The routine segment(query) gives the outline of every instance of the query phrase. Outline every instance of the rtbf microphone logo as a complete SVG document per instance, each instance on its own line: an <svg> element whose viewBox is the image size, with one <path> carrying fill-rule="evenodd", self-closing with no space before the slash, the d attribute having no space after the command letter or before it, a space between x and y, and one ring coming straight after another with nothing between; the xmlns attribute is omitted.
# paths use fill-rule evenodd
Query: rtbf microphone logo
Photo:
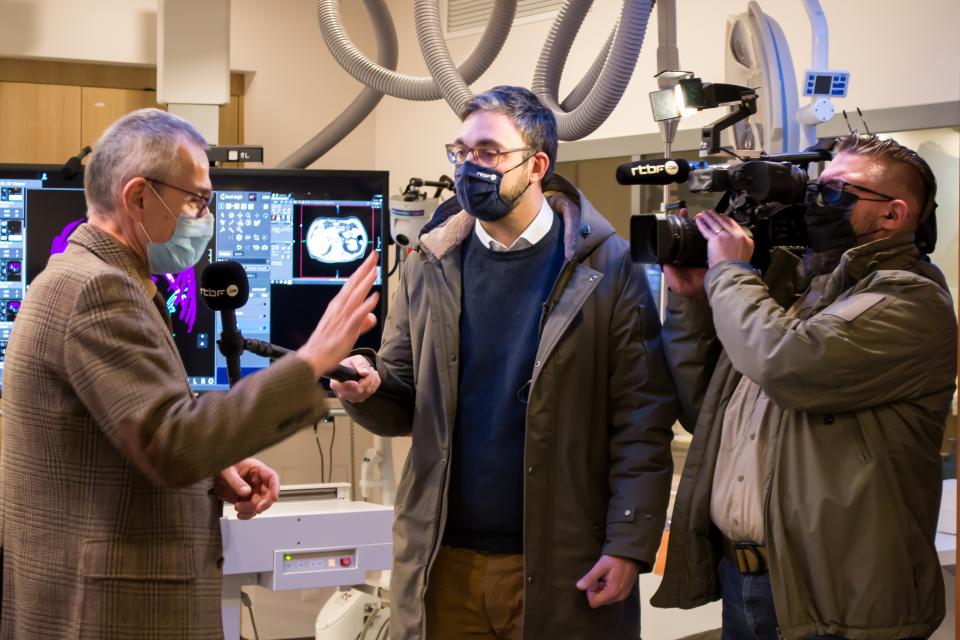
<svg viewBox="0 0 960 640"><path fill-rule="evenodd" d="M631 169L631 174L635 176L648 175L655 175L660 173L664 173L670 176L676 175L679 171L679 167L678 163L672 160L668 160L663 165L644 165L636 166Z"/></svg>
<svg viewBox="0 0 960 640"><path fill-rule="evenodd" d="M225 295L229 297L236 297L239 292L238 286L231 284L225 289L218 290L214 289L201 288L201 295L205 297L212 298L219 297Z"/></svg>

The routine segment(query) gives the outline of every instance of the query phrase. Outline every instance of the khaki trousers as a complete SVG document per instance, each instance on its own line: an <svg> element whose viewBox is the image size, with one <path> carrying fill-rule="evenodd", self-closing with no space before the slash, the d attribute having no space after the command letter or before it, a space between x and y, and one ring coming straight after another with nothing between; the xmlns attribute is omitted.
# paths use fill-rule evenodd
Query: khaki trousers
<svg viewBox="0 0 960 640"><path fill-rule="evenodd" d="M431 572L425 599L427 639L432 640L453 640L462 638L500 640L522 640L523 588L523 556L519 554L487 554L465 549L443 546L440 550Z"/></svg>

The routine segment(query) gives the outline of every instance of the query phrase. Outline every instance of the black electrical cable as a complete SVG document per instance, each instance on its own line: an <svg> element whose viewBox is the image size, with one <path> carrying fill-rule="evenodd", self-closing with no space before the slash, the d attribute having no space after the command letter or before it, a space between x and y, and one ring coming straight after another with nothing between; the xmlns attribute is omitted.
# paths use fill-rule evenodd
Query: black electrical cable
<svg viewBox="0 0 960 640"><path fill-rule="evenodd" d="M395 254L394 265L390 270L387 275L388 278L392 276L396 272L400 265L401 261L401 248L398 244L395 247Z"/></svg>
<svg viewBox="0 0 960 640"><path fill-rule="evenodd" d="M388 635L382 635L385 631L389 632L389 625L390 617L388 616L384 621L377 633L374 640L380 640L382 637L387 639Z"/></svg>
<svg viewBox="0 0 960 640"><path fill-rule="evenodd" d="M323 482L325 477L325 465L324 456L321 443L320 443L318 430L319 428L319 422L314 424L314 430L316 443L320 457L321 475L321 482Z"/></svg>
<svg viewBox="0 0 960 640"><path fill-rule="evenodd" d="M333 466L333 449L336 433L336 423L335 419L331 421L332 425L332 431L328 450L329 470L327 478L327 482L332 482Z"/></svg>
<svg viewBox="0 0 960 640"><path fill-rule="evenodd" d="M746 161L746 158L737 154L732 148L728 147L720 147L720 151L724 152L732 156L737 159L742 161Z"/></svg>

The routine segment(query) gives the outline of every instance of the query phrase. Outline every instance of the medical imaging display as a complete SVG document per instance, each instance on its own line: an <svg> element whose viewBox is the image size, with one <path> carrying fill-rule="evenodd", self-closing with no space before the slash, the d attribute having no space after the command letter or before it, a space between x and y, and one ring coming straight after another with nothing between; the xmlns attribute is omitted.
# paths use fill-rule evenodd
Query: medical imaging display
<svg viewBox="0 0 960 640"><path fill-rule="evenodd" d="M330 203L326 204L301 204L297 206L297 261L293 268L297 278L339 278L348 270L352 271L374 248L369 230L377 229L376 220L380 210L368 205L354 205L350 203Z"/></svg>
<svg viewBox="0 0 960 640"><path fill-rule="evenodd" d="M216 217L215 260L234 260L244 265L250 284L250 296L246 305L237 311L237 324L244 337L263 340L288 349L296 349L304 344L332 298L370 252L382 250L384 241L384 201L389 184L386 172L249 170L220 169L210 172L215 193L214 212ZM226 388L226 361L216 352L214 378L205 380L192 380L195 389ZM243 376L269 364L264 358L245 352L240 359ZM385 265L381 263L381 273L373 288L382 295L377 317L383 320L386 302ZM361 346L379 347L381 323L359 341Z"/></svg>
<svg viewBox="0 0 960 640"><path fill-rule="evenodd" d="M316 171L275 171L213 168L211 175L215 196L212 210L216 218L216 233L199 265L179 273L152 276L172 321L174 338L194 390L227 389L226 364L216 345L220 319L199 300L197 288L202 270L213 259L234 259L244 266L252 288L248 304L236 312L242 334L293 349L301 346L344 281L373 249L379 251L383 240L383 199L387 189L386 172ZM66 250L70 234L87 218L82 174L68 180L61 177L60 165L0 165L0 374L7 341L27 289L52 256ZM266 359L245 353L240 362L245 375L269 365ZM379 347L380 323L360 341L363 346ZM385 312L384 267L374 288L381 293L380 319Z"/></svg>

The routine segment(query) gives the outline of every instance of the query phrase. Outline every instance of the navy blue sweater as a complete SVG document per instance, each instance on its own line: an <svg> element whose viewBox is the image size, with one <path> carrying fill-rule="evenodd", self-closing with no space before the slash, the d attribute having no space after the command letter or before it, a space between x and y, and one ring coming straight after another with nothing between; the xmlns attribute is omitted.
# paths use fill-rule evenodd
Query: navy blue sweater
<svg viewBox="0 0 960 640"><path fill-rule="evenodd" d="M451 458L451 476L444 544L491 553L522 553L523 518L524 450L526 399L537 353L542 306L552 289L563 263L562 221L556 216L547 235L531 247L509 252L491 252L471 233L462 248L462 308L460 324L460 366L458 402Z"/></svg>

